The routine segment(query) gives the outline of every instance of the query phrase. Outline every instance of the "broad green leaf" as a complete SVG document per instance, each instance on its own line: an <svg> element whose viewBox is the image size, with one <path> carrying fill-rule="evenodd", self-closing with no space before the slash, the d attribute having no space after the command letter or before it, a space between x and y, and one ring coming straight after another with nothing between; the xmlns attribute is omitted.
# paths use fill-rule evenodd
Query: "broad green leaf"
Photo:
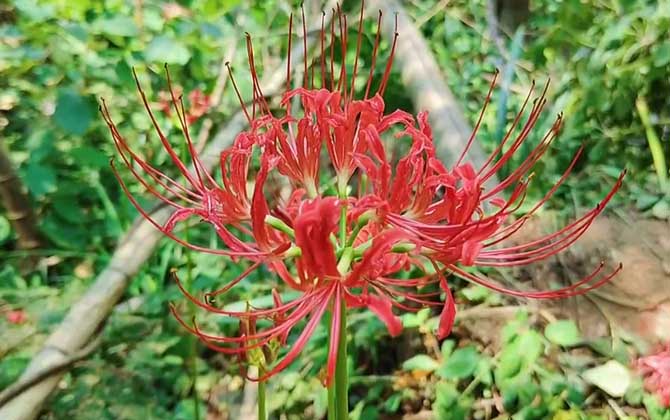
<svg viewBox="0 0 670 420"><path fill-rule="evenodd" d="M575 410L559 410L559 411L555 413L552 419L553 420L581 420L582 416L581 418L579 411Z"/></svg>
<svg viewBox="0 0 670 420"><path fill-rule="evenodd" d="M11 226L9 222L6 218L1 215L0 216L0 244L4 243L10 236L12 231Z"/></svg>
<svg viewBox="0 0 670 420"><path fill-rule="evenodd" d="M81 146L70 150L69 155L75 159L76 163L83 166L88 166L96 169L98 168L107 167L109 164L109 157L104 153L98 149L87 146Z"/></svg>
<svg viewBox="0 0 670 420"><path fill-rule="evenodd" d="M54 192L57 188L57 179L54 170L48 166L30 163L24 172L23 178L28 188L34 195L39 196Z"/></svg>
<svg viewBox="0 0 670 420"><path fill-rule="evenodd" d="M511 378L528 371L536 362L544 350L543 340L540 334L532 330L528 330L519 335L504 346L501 352L497 366L495 370L496 380L501 381Z"/></svg>
<svg viewBox="0 0 670 420"><path fill-rule="evenodd" d="M545 329L545 335L549 341L555 344L566 347L574 346L578 344L582 341L582 338L575 322L571 320L558 320L549 324Z"/></svg>
<svg viewBox="0 0 670 420"><path fill-rule="evenodd" d="M138 35L139 31L132 18L128 16L118 15L118 14L111 17L99 20L95 22L95 25L100 32L107 35L126 37L133 37Z"/></svg>
<svg viewBox="0 0 670 420"><path fill-rule="evenodd" d="M670 409L664 408L661 403L658 396L653 394L646 394L643 398L643 403L646 409L649 416L650 420L670 420Z"/></svg>
<svg viewBox="0 0 670 420"><path fill-rule="evenodd" d="M451 354L453 351L455 347L456 343L453 339L447 339L442 343L441 348L441 352L442 358L446 360Z"/></svg>
<svg viewBox="0 0 670 420"><path fill-rule="evenodd" d="M70 134L80 135L86 132L93 118L93 112L91 104L87 99L71 89L61 89L58 94L56 108L53 118L57 125Z"/></svg>
<svg viewBox="0 0 670 420"><path fill-rule="evenodd" d="M54 5L46 3L42 4L36 0L14 0L14 4L18 10L32 21L35 22L41 22L53 17L55 13Z"/></svg>
<svg viewBox="0 0 670 420"><path fill-rule="evenodd" d="M160 36L153 39L147 47L145 54L145 58L149 61L162 63L183 65L187 63L191 57L191 54L187 48L181 43L167 36Z"/></svg>
<svg viewBox="0 0 670 420"><path fill-rule="evenodd" d="M631 382L631 375L628 369L616 360L610 360L604 364L587 370L582 373L582 377L588 382L594 385L613 397L623 397Z"/></svg>
<svg viewBox="0 0 670 420"><path fill-rule="evenodd" d="M493 376L492 372L493 364L490 358L483 357L479 362L476 369L475 373L475 377L476 377L485 385L490 386L493 382Z"/></svg>
<svg viewBox="0 0 670 420"><path fill-rule="evenodd" d="M654 60L653 62L656 67L662 67L667 65L670 61L670 43L666 42L662 43L655 49Z"/></svg>
<svg viewBox="0 0 670 420"><path fill-rule="evenodd" d="M471 302L480 302L485 301L487 297L491 295L491 291L483 286L477 285L472 285L461 290L461 292L466 299Z"/></svg>
<svg viewBox="0 0 670 420"><path fill-rule="evenodd" d="M654 205L651 210L653 216L659 219L670 219L670 199L665 198L661 200Z"/></svg>
<svg viewBox="0 0 670 420"><path fill-rule="evenodd" d="M430 310L423 309L413 313L409 313L403 314L401 318L404 328L416 328L425 324L430 314Z"/></svg>
<svg viewBox="0 0 670 420"><path fill-rule="evenodd" d="M470 412L473 401L472 399L461 395L453 383L441 381L436 385L436 398L432 407L433 411L436 415L435 418L442 420L464 420L470 417Z"/></svg>
<svg viewBox="0 0 670 420"><path fill-rule="evenodd" d="M437 373L440 377L451 379L459 379L466 378L473 375L481 358L480 354L474 346L467 346L454 351L438 370Z"/></svg>
<svg viewBox="0 0 670 420"><path fill-rule="evenodd" d="M439 367L439 363L435 360L428 356L423 354L419 354L403 362L402 366L403 370L410 371L421 371L432 372Z"/></svg>

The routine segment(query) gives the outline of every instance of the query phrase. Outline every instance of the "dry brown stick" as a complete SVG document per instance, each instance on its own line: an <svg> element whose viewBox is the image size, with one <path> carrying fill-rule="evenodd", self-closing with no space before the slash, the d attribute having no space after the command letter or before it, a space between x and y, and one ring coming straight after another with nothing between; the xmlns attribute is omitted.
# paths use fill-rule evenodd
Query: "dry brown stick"
<svg viewBox="0 0 670 420"><path fill-rule="evenodd" d="M84 346L110 314L114 306L122 296L130 279L150 256L162 236L149 222L138 219L117 247L108 266L99 274L95 282L80 300L75 303L59 326L52 332L42 349L38 352L22 375L19 381L31 376L61 362L67 357L63 352L74 353ZM57 372L36 384L0 408L0 420L31 420L37 417L45 400L58 384L63 372ZM219 152L233 141L234 137L246 126L246 120L243 113L238 112L214 138L202 154L202 161L206 166L211 167L218 163ZM262 81L266 95L280 90L285 78L285 63ZM294 67L303 60L302 46L296 46L291 53L291 59ZM169 215L169 209L159 208L152 215L158 223L166 221Z"/></svg>
<svg viewBox="0 0 670 420"><path fill-rule="evenodd" d="M20 179L15 171L4 147L0 139L0 196L1 202L7 213L8 218L17 236L17 244L20 249L33 249L38 248L41 244L41 235L37 229L36 218L30 202Z"/></svg>
<svg viewBox="0 0 670 420"><path fill-rule="evenodd" d="M19 381L4 389L0 394L0 408L2 406L29 388L50 376L56 373L65 371L78 362L85 359L95 351L102 341L101 335L97 335L91 342L81 349L73 354L41 371L37 372L30 376L25 377Z"/></svg>
<svg viewBox="0 0 670 420"><path fill-rule="evenodd" d="M468 140L472 131L458 103L446 84L444 75L440 70L425 40L399 2L395 0L367 0L367 13L371 16L376 16L380 9L383 14L383 26L384 36L389 40L393 39L395 28L394 17L397 13L399 35L394 65L399 67L403 84L407 87L416 109L429 111L429 118L435 137L436 153L448 165L454 164ZM486 155L475 141L467 154L467 159L477 167L481 166L486 160Z"/></svg>

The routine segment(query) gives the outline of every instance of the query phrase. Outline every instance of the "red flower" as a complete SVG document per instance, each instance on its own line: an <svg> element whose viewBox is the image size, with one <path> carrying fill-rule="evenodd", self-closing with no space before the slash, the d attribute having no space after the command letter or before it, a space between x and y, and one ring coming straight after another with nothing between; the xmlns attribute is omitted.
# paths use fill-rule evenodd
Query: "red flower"
<svg viewBox="0 0 670 420"><path fill-rule="evenodd" d="M304 62L302 87L292 88L289 65L281 113L271 111L259 84L250 36L246 38L254 97L247 107L231 74L231 79L250 127L238 135L233 145L221 153L221 180L219 184L205 169L193 147L188 130L189 122L182 103L171 93L172 103L179 119L191 159L191 169L181 160L159 127L140 87L140 93L160 140L185 183L181 183L152 166L131 148L114 124L104 101L101 108L124 165L148 192L175 209L168 222L161 226L140 205L112 165L122 187L138 210L168 236L191 249L250 260L244 273L200 299L176 281L187 298L208 312L241 319L240 335L221 336L204 332L197 324L189 325L172 309L180 323L214 350L262 361L260 380L285 368L299 355L327 310L332 311L326 381L333 377L343 308L366 308L375 314L395 337L403 328L395 311L414 311L426 307L441 307L438 334L441 339L450 333L457 311L445 274L449 273L504 293L531 298L557 298L581 294L606 282L621 269L602 275L602 265L586 278L562 289L538 292L522 292L504 288L492 280L469 273L463 266L502 266L523 265L549 257L569 246L587 229L621 185L622 176L598 206L568 226L552 234L521 245L497 247L549 199L571 171L581 153L581 149L556 185L523 217L508 225L505 221L523 204L531 170L558 134L561 117L518 167L493 187L488 182L522 146L544 108L546 88L534 102L524 124L518 129L533 91L500 144L480 169L462 161L475 137L479 123L455 166L449 170L437 159L427 113L419 113L416 118L403 111L386 112L382 97L389 78L395 44L375 91L371 91L376 79L371 68L361 99L356 99L356 74L362 36L360 24L351 76L343 64L335 74L334 49L340 44L343 62L348 42L346 17L337 11L341 42L335 42L335 18L330 28L330 52L326 48L326 29L323 24L319 41L321 59L310 66ZM263 263L277 276L267 283L299 292L299 297L283 302L275 291L274 306L236 311L226 310L212 301L244 280ZM175 234L180 223L193 216L212 226L226 247L222 249L207 248L185 241ZM291 190L274 201L266 189L267 183L284 175ZM282 357L261 358L258 354L290 342ZM389 141L408 150L398 161L390 157ZM369 62L376 64L380 30ZM400 274L414 268L420 274L408 279ZM259 156L258 172L252 171L252 156ZM499 195L510 189L507 200ZM482 115L492 95L489 91Z"/></svg>
<svg viewBox="0 0 670 420"><path fill-rule="evenodd" d="M194 123L208 111L211 105L209 96L204 94L200 89L195 89L189 93L188 98L190 105L189 109L185 113L185 120L189 125ZM159 92L159 109L168 117L172 116L173 108L179 113L181 105L183 112L183 104L181 103L182 93L182 89L179 85L173 89L171 88L168 92L164 91Z"/></svg>
<svg viewBox="0 0 670 420"><path fill-rule="evenodd" d="M639 371L644 377L645 388L650 392L656 393L659 397L663 406L670 409L670 345L666 345L665 349L653 355L639 358L635 363Z"/></svg>
<svg viewBox="0 0 670 420"><path fill-rule="evenodd" d="M24 323L27 321L27 317L25 311L21 310L10 310L5 313L5 317L7 321L8 322L12 324L19 325Z"/></svg>

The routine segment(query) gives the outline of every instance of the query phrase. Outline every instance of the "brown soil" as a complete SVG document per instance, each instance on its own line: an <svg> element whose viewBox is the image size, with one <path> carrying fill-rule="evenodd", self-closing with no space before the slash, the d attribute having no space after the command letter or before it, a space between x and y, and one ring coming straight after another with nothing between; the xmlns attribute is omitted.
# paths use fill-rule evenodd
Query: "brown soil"
<svg viewBox="0 0 670 420"><path fill-rule="evenodd" d="M658 220L644 219L636 215L628 215L624 217L612 216L602 216L596 220L582 238L568 250L546 262L528 266L516 273L514 277L530 279L535 288L559 287L578 280L590 273L602 261L606 262L608 267L613 268L620 262L624 268L611 282L581 297L555 301L549 304L555 314L561 317L569 317L576 320L587 337L611 335L641 339L643 344L649 345L659 342L670 342L670 223ZM514 243L521 243L553 231L559 227L550 214L536 219L515 236ZM547 302L538 302L544 306Z"/></svg>

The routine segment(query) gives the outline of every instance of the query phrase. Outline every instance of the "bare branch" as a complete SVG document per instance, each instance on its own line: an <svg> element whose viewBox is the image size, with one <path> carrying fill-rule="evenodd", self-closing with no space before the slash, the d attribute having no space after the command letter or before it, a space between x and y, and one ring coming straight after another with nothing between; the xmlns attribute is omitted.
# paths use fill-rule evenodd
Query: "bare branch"
<svg viewBox="0 0 670 420"><path fill-rule="evenodd" d="M36 218L25 190L20 180L13 167L4 147L0 143L0 197L3 207L6 209L8 218L17 236L18 248L26 250L38 248L42 243L41 236L37 229Z"/></svg>

